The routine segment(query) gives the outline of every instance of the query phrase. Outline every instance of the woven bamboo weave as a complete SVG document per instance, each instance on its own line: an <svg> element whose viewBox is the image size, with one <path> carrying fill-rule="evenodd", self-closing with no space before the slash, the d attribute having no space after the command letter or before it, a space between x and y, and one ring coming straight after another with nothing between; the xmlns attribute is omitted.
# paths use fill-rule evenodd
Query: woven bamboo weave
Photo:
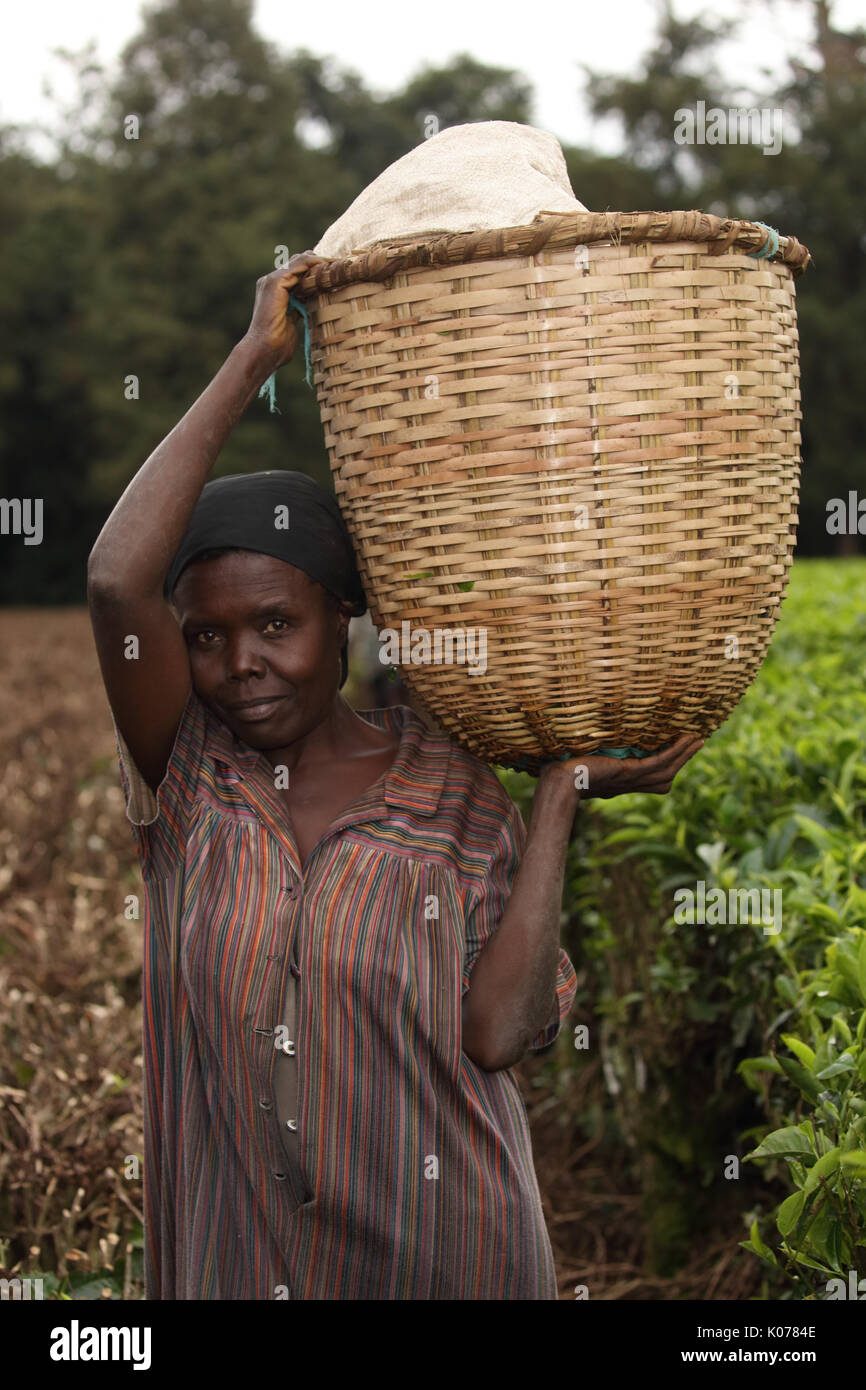
<svg viewBox="0 0 866 1390"><path fill-rule="evenodd" d="M542 761L610 747L655 751L685 731L707 736L724 720L754 678L768 647L789 573L797 523L800 401L794 280L808 265L809 252L788 236L770 258L764 226L691 212L541 214L526 227L393 242L311 268L295 288L309 310L312 366L337 496L353 541L376 628L486 633L486 670L449 658L399 667L407 686L436 722L477 757L537 774Z"/></svg>

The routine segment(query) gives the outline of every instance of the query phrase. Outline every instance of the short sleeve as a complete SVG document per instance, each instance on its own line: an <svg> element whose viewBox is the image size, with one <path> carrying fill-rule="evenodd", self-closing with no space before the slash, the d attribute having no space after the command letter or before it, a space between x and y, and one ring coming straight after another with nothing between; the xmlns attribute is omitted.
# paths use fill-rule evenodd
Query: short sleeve
<svg viewBox="0 0 866 1390"><path fill-rule="evenodd" d="M465 950L462 983L462 997L470 988L471 970L485 943L497 928L506 909L512 886L527 839L527 832L518 808L509 797L509 805L496 832L494 848L487 871L469 911L465 925ZM555 989L556 997L549 1021L530 1044L530 1051L542 1051L554 1042L571 1007L577 990L576 972L565 950L560 946Z"/></svg>
<svg viewBox="0 0 866 1390"><path fill-rule="evenodd" d="M559 1033L562 1025L573 1003L577 988L577 976L571 961L564 949L560 947L556 983L556 998L551 1015L551 1021L537 1036L530 1045L530 1050L539 1052L552 1045Z"/></svg>
<svg viewBox="0 0 866 1390"><path fill-rule="evenodd" d="M207 722L205 706L192 687L180 720L163 779L155 794L136 765L112 714L121 780L126 802L126 811L138 846L142 877L158 879L168 876L183 861L189 819L193 805L205 746Z"/></svg>

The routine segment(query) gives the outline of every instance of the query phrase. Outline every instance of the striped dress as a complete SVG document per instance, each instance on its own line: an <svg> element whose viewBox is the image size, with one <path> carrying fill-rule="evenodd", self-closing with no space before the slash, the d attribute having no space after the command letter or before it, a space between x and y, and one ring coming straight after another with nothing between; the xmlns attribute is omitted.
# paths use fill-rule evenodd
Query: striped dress
<svg viewBox="0 0 866 1390"><path fill-rule="evenodd" d="M120 772L144 883L144 1122L145 1291L147 1299L420 1299L556 1299L557 1287L521 1092L512 1069L486 1073L461 1050L461 998L470 987L472 965L503 914L527 836L520 813L492 771L446 736L434 734L407 705L359 712L366 721L399 736L393 765L329 826L303 869L268 758L237 738L191 690L157 796L144 782L115 723ZM575 969L560 947L555 1011L531 1046L539 1051L554 1041L576 993Z"/></svg>

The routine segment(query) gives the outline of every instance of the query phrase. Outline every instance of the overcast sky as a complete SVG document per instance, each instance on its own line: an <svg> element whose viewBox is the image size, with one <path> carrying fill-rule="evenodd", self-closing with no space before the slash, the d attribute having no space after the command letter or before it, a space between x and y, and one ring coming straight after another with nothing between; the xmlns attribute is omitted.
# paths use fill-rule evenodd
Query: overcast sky
<svg viewBox="0 0 866 1390"><path fill-rule="evenodd" d="M402 10L407 17L405 33L395 27L389 6L358 0L327 0L302 6L289 0L256 0L255 19L257 30L286 50L303 46L358 70L370 87L382 93L398 88L426 62L442 63L463 50L484 62L521 69L531 82L537 100L532 122L566 142L616 149L615 127L593 126L582 101L582 62L601 70L633 73L652 39L657 15L656 0L548 0L534 8L516 0L419 0ZM49 121L52 109L43 92L45 78L52 78L60 91L61 66L50 54L55 45L78 49L92 38L97 40L99 57L109 63L136 31L141 7L137 0L43 0L17 5L5 0L0 51L0 122ZM803 57L811 27L811 5L805 0L731 0L721 8L722 15L744 18L741 38L717 53L718 66L738 85L761 84L761 68L784 74L786 54ZM833 19L843 29L866 22L866 0L834 0ZM682 18L718 9L689 0L674 0L674 11Z"/></svg>

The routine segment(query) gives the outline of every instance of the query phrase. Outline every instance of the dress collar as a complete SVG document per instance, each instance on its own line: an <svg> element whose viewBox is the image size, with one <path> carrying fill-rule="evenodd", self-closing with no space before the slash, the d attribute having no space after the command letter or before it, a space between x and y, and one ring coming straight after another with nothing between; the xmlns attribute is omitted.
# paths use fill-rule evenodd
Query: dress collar
<svg viewBox="0 0 866 1390"><path fill-rule="evenodd" d="M451 739L433 732L409 706L397 705L368 710L357 710L358 715L377 727L397 732L400 740L395 760L385 775L364 792L351 809L386 816L389 807L408 810L416 814L432 816L436 813L447 775L451 754ZM247 745L207 707L203 705L207 726L207 742L213 756L231 768L242 780L255 779L263 773L266 781L272 785L272 768L264 753Z"/></svg>

